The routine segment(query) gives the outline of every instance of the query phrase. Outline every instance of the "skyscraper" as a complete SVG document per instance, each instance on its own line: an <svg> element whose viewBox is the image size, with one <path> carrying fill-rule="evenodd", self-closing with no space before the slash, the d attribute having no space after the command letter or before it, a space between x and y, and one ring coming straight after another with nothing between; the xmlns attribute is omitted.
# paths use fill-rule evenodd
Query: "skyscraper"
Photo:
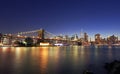
<svg viewBox="0 0 120 74"><path fill-rule="evenodd" d="M87 33L84 33L84 41L87 42L88 42L88 37Z"/></svg>

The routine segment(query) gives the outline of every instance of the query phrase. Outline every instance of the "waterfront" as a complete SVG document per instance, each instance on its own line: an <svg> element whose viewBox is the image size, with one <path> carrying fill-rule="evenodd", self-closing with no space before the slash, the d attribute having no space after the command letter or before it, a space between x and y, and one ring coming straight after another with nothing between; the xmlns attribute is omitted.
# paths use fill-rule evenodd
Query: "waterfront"
<svg viewBox="0 0 120 74"><path fill-rule="evenodd" d="M106 62L110 62L114 60L120 60L120 54L119 56L120 50L119 48L113 48L101 47L97 48L93 47L73 46L63 46L61 47L0 47L0 74L82 74L84 70L88 70L92 71L96 74L106 74L106 70L104 69L104 65Z"/></svg>

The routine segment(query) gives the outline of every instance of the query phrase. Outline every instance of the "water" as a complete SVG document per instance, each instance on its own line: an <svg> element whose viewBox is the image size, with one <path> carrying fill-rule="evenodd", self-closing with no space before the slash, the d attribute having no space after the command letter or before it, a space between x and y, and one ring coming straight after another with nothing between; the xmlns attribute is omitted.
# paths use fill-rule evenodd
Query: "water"
<svg viewBox="0 0 120 74"><path fill-rule="evenodd" d="M67 46L65 47L0 47L0 74L82 74L84 70L89 70L94 72L94 74L106 74L106 70L104 68L104 63L108 62L112 62L114 60L120 60L120 48L113 48L101 47L99 48L95 47L91 47L73 46Z"/></svg>

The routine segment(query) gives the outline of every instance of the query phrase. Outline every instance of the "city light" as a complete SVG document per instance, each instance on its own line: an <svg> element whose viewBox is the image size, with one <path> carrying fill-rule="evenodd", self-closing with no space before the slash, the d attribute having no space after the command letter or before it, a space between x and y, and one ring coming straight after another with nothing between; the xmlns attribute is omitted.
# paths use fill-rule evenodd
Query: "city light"
<svg viewBox="0 0 120 74"><path fill-rule="evenodd" d="M63 46L63 44L61 43L57 43L53 45L57 46Z"/></svg>
<svg viewBox="0 0 120 74"><path fill-rule="evenodd" d="M49 46L51 44L47 43L40 43L40 46Z"/></svg>
<svg viewBox="0 0 120 74"><path fill-rule="evenodd" d="M25 40L28 37L30 37L32 41L33 44L30 45L36 46L34 45L41 46L47 46L51 45L56 46L73 45L80 45L84 46L97 45L120 45L120 42L118 36L112 35L108 37L104 38L99 33L95 34L93 39L95 40L93 41L91 41L91 37L89 37L89 36L86 32L82 33L82 36L80 32L80 35L76 34L71 35L73 36L63 35L50 35L53 34L43 29L40 30L30 31L22 33L23 32L19 32L22 34L13 35L15 34L5 34L4 36L4 33L2 37L1 35L1 39L0 42L3 44L0 44L0 46L4 46L9 45L14 46L13 44L13 41L17 41L17 44L15 46L17 45L17 46L26 45Z"/></svg>

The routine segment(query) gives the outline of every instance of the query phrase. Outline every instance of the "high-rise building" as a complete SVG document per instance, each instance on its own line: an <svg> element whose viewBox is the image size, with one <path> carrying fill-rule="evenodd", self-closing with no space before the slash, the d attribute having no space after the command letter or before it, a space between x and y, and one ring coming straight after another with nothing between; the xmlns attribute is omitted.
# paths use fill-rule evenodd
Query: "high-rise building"
<svg viewBox="0 0 120 74"><path fill-rule="evenodd" d="M76 34L72 36L71 39L71 40L76 41L78 40L78 35Z"/></svg>
<svg viewBox="0 0 120 74"><path fill-rule="evenodd" d="M78 35L76 34L75 33L74 40L78 40Z"/></svg>
<svg viewBox="0 0 120 74"><path fill-rule="evenodd" d="M84 36L83 33L83 30L81 28L80 36L81 40Z"/></svg>
<svg viewBox="0 0 120 74"><path fill-rule="evenodd" d="M65 35L65 40L69 40L69 36L67 35Z"/></svg>
<svg viewBox="0 0 120 74"><path fill-rule="evenodd" d="M84 33L84 41L87 42L88 42L88 37L87 33Z"/></svg>
<svg viewBox="0 0 120 74"><path fill-rule="evenodd" d="M107 38L107 40L108 43L114 44L118 42L118 37L117 37L114 35L113 35Z"/></svg>

